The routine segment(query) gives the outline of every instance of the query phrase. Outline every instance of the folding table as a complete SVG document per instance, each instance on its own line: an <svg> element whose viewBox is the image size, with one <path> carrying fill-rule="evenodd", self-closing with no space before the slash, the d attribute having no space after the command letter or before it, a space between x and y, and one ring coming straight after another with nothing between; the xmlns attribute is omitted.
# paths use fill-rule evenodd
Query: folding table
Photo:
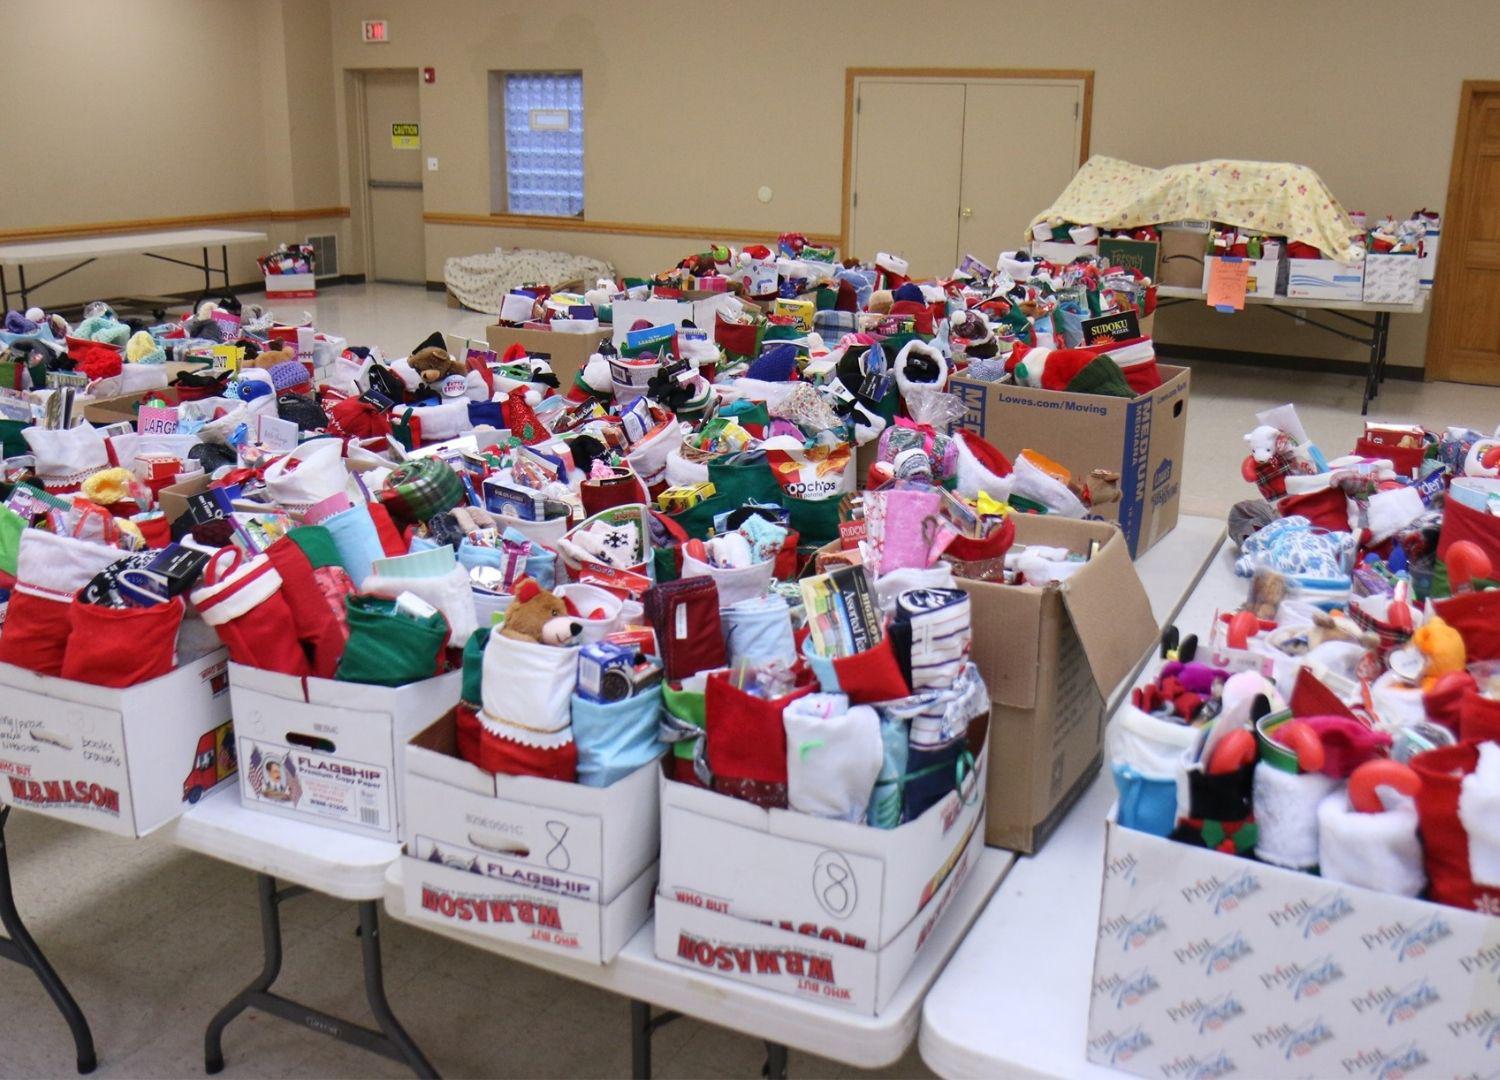
<svg viewBox="0 0 1500 1080"><path fill-rule="evenodd" d="M1123 1074L1088 1063L1085 1054L1103 873L1106 815L1115 795L1113 780L1105 770L1037 855L1020 859L925 1000L918 1048L925 1063L941 1076L957 1078L1023 1074L1059 1077L1118 1077ZM1233 548L1222 541L1222 525L1216 522L1218 538L1206 558L1179 551L1178 588L1148 588L1158 620L1201 635L1217 610L1240 604L1249 584L1233 574ZM1203 534L1207 519L1184 518L1177 528L1193 523L1192 533ZM1170 534L1143 558L1162 552L1174 537Z"/></svg>
<svg viewBox="0 0 1500 1080"><path fill-rule="evenodd" d="M12 296L19 296L21 309L29 307L29 294L104 257L140 255L203 272L205 292L212 288L212 275L220 275L226 291L230 286L227 250L229 246L267 242L267 233L256 231L217 229L185 229L178 230L103 236L87 236L45 241L0 245L0 307L9 310ZM49 262L75 262L70 266L40 281L27 284L26 265ZM201 249L202 262L193 262L165 255L159 252L194 248ZM5 274L8 266L16 269L20 285L15 289L10 288ZM214 267L210 258L211 247L219 247L220 265Z"/></svg>
<svg viewBox="0 0 1500 1080"><path fill-rule="evenodd" d="M1369 348L1369 356L1362 401L1361 415L1367 415L1369 402L1378 395L1380 383L1384 381L1391 314L1420 314L1424 309L1426 293L1419 290L1417 300L1411 304L1389 304L1276 296L1245 296L1245 304L1265 307L1278 314L1304 322L1310 326ZM1195 300L1204 301L1207 294L1203 289L1178 286L1158 286L1158 308ZM1316 321L1305 314L1307 310L1320 311L1369 331L1368 337L1353 332L1346 326ZM1370 321L1350 313L1366 313L1375 316Z"/></svg>
<svg viewBox="0 0 1500 1080"><path fill-rule="evenodd" d="M385 996L379 936L378 904L387 868L400 857L400 845L261 813L242 806L238 789L232 786L207 797L177 820L173 840L180 846L256 872L263 938L264 966L260 973L210 1020L205 1036L205 1069L212 1074L224 1069L222 1035L228 1024L247 1009L256 1008L338 1040L407 1064L417 1076L432 1077L437 1074L394 1015ZM326 1013L271 991L282 965L280 905L311 890L357 903L366 996L377 1030ZM277 889L278 878L292 885Z"/></svg>

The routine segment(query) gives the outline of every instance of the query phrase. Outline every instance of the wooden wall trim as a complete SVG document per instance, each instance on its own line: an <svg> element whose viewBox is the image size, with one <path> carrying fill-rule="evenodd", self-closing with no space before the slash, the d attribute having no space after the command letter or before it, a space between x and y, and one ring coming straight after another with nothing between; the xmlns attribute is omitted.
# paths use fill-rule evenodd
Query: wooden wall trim
<svg viewBox="0 0 1500 1080"><path fill-rule="evenodd" d="M885 67L845 68L845 86L842 177L839 246L840 253L848 257L852 187L852 157L855 108L855 83L858 78L948 78L964 80L997 80L1012 79L1080 81L1083 89L1080 122L1080 168L1090 155L1094 75L1093 69L957 68Z"/></svg>
<svg viewBox="0 0 1500 1080"><path fill-rule="evenodd" d="M531 230L692 239L705 238L741 242L765 242L774 240L778 233L775 228L757 229L711 226L690 226L591 220L577 218L536 215L450 213L446 212L425 212L422 218L426 224L441 225L474 226ZM838 244L838 235L823 233L805 233L809 242L818 245Z"/></svg>
<svg viewBox="0 0 1500 1080"><path fill-rule="evenodd" d="M118 220L38 227L0 232L0 242L25 241L91 235L105 235L215 224L254 221L298 221L349 217L349 209L346 205L316 208L279 210L264 209L166 217Z"/></svg>

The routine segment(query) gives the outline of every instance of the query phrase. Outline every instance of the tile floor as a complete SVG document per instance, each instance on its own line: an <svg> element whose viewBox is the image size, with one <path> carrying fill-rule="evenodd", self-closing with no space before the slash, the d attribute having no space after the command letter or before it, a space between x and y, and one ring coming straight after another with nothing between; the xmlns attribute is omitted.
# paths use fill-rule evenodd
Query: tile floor
<svg viewBox="0 0 1500 1080"><path fill-rule="evenodd" d="M209 1017L260 968L254 881L249 872L177 849L161 836L133 842L17 812L7 830L15 890L29 925L84 1008L93 1026L103 1077L184 1077L201 1075L202 1031ZM384 924L387 988L395 1010L438 1068L450 1076L621 1076L629 1073L628 1008L622 999L389 921ZM1237 473L1254 410L1292 399L1313 437L1329 451L1346 449L1359 431L1359 384L1354 378L1195 363L1182 511L1216 515L1250 492ZM353 906L311 894L282 909L287 958L280 988L352 1020L364 1017ZM409 287L369 285L332 288L308 306L320 324L395 354L405 353L433 329L480 339L488 317L447 308L441 295ZM225 1036L226 1075L267 1077L404 1076L400 1066L252 1011L234 1022ZM0 1077L72 1076L73 1052L64 1027L30 973L0 964ZM655 1047L656 1074L663 1077L757 1076L764 1048L754 1039L686 1019L661 1029ZM1490 431L1500 420L1500 389L1389 381L1375 406L1374 416L1438 425L1457 422ZM793 1051L789 1066L796 1077L857 1074L838 1063ZM913 1048L886 1076L929 1076Z"/></svg>

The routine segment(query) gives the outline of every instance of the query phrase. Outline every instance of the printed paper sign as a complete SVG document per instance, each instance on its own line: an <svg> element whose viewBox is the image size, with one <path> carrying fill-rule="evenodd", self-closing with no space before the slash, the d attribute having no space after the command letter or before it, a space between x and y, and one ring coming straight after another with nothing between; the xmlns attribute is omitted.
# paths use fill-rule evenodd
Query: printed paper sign
<svg viewBox="0 0 1500 1080"><path fill-rule="evenodd" d="M168 435L177 433L178 423L178 411L176 407L142 405L138 411L137 422L137 431L143 435Z"/></svg>
<svg viewBox="0 0 1500 1080"><path fill-rule="evenodd" d="M391 128L391 145L393 149L420 149L419 123L392 123Z"/></svg>
<svg viewBox="0 0 1500 1080"><path fill-rule="evenodd" d="M240 738L239 754L246 771L241 793L256 801L272 803L313 815L388 833L394 828L391 810L393 784L389 768L311 752L300 748Z"/></svg>
<svg viewBox="0 0 1500 1080"><path fill-rule="evenodd" d="M1215 259L1210 264L1206 303L1220 312L1238 311L1243 310L1248 286L1249 262L1243 258L1225 256Z"/></svg>
<svg viewBox="0 0 1500 1080"><path fill-rule="evenodd" d="M216 359L218 366L224 367L232 371L237 371L243 358L244 351L242 347L230 344L219 344L213 346L211 350Z"/></svg>

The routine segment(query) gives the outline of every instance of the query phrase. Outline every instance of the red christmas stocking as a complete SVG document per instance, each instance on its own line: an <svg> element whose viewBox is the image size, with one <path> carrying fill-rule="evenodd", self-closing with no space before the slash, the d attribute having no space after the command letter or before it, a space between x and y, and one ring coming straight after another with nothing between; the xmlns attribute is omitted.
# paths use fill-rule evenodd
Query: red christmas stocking
<svg viewBox="0 0 1500 1080"><path fill-rule="evenodd" d="M46 675L60 675L67 642L71 630L70 611L74 595L96 574L121 557L123 552L111 547L28 528L22 532L17 557L17 580L0 636L0 661Z"/></svg>
<svg viewBox="0 0 1500 1080"><path fill-rule="evenodd" d="M705 706L707 760L713 776L713 791L769 808L787 807L787 774L786 741L781 713L787 704L813 691L812 681L780 699L762 699L735 687L728 672L716 672L708 677Z"/></svg>
<svg viewBox="0 0 1500 1080"><path fill-rule="evenodd" d="M71 604L70 619L73 631L68 640L61 671L62 677L96 685L119 688L133 686L170 673L176 667L176 644L185 609L182 598L175 597L167 601L145 607L113 608L79 602Z"/></svg>
<svg viewBox="0 0 1500 1080"><path fill-rule="evenodd" d="M311 659L313 674L321 678L333 678L348 638L348 627L329 604L320 585L315 569L304 550L291 536L287 535L274 542L265 553L279 575L284 586L282 593L291 614L298 638Z"/></svg>
<svg viewBox="0 0 1500 1080"><path fill-rule="evenodd" d="M191 592L191 600L206 624L213 626L221 641L227 646L231 660L248 666L294 676L314 675L297 633L297 625L282 588L282 580L270 558L263 555L242 564L238 548L223 548L213 557L203 575L204 584ZM230 555L230 569L222 578L219 566L227 551Z"/></svg>

